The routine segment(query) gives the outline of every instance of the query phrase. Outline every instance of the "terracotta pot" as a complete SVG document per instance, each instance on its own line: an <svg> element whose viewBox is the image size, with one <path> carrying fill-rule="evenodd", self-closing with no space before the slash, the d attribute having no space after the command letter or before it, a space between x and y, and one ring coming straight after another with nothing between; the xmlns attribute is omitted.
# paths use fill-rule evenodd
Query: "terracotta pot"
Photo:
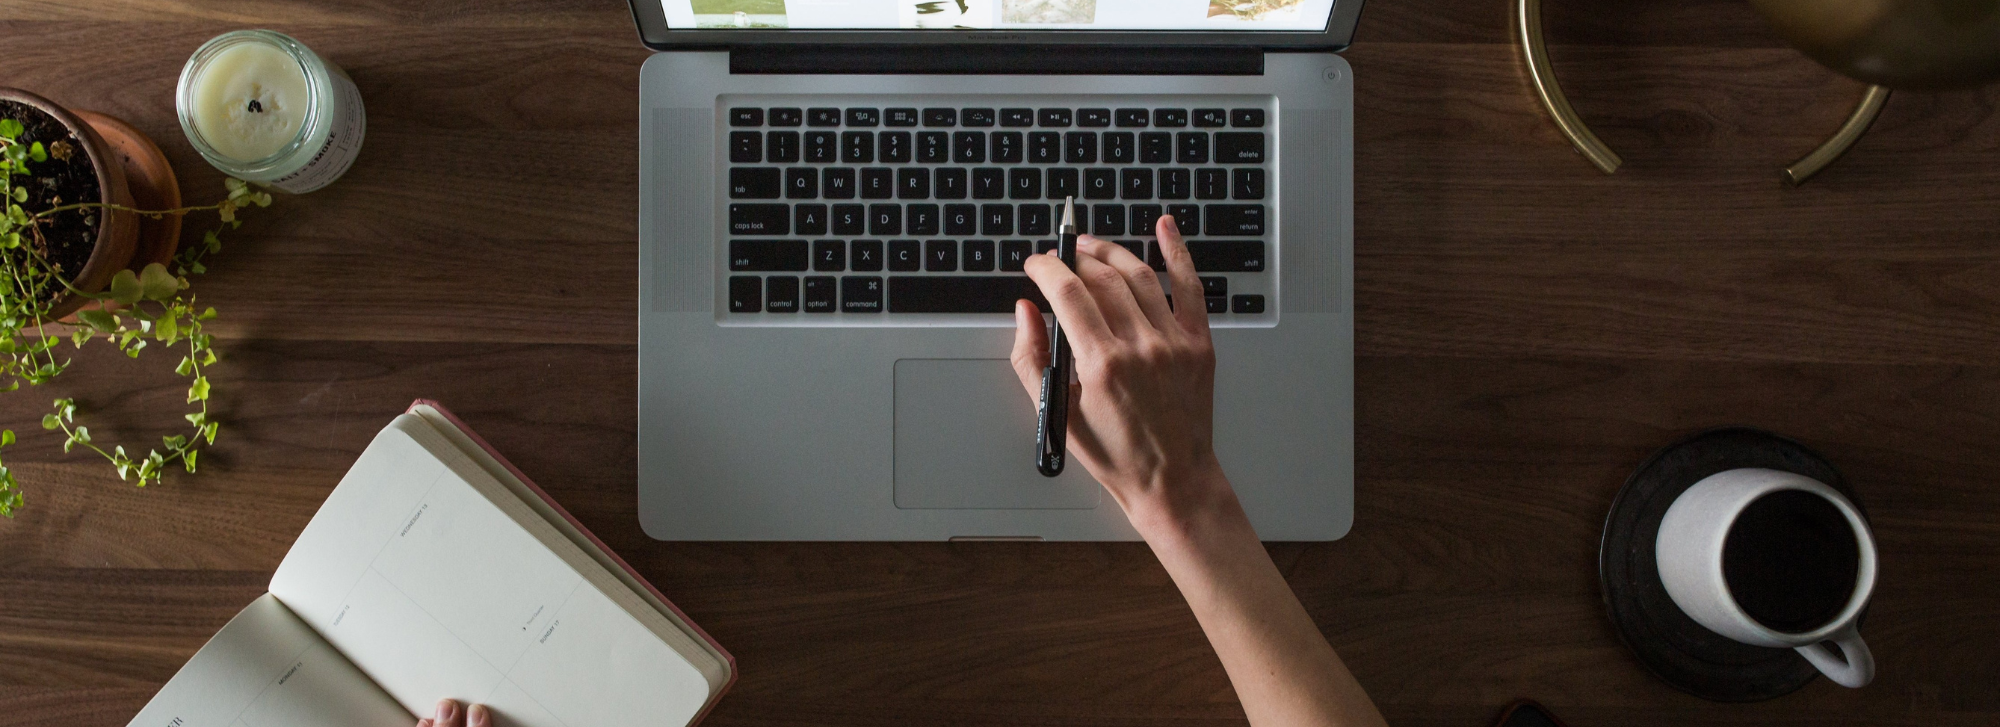
<svg viewBox="0 0 2000 727"><path fill-rule="evenodd" d="M117 118L86 111L71 111L40 96L14 88L0 87L0 99L34 107L61 122L81 143L100 185L100 202L142 209L169 209L180 206L181 200L177 181L162 152L144 135ZM104 290L120 269L141 270L147 263L170 261L178 244L181 221L177 215L154 220L128 212L103 212L98 235L87 261L71 282L75 288L92 293ZM89 300L71 293L58 301L47 318L63 319L82 307Z"/></svg>

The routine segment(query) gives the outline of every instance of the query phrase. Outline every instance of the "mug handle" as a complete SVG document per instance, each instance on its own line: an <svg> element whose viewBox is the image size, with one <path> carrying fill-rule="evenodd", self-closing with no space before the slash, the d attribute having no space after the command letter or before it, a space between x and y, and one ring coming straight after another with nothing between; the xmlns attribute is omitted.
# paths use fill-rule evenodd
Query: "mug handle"
<svg viewBox="0 0 2000 727"><path fill-rule="evenodd" d="M1858 633L1858 629L1851 626L1829 639L1839 647L1838 654L1821 642L1797 647L1796 651L1830 680L1844 687L1857 688L1865 686L1871 682L1875 674L1875 664L1872 654Z"/></svg>

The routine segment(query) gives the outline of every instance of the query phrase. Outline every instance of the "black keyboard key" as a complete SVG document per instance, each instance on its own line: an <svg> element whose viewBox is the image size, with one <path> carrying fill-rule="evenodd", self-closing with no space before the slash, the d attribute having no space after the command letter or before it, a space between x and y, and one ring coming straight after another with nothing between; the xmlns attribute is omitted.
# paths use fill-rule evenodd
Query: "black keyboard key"
<svg viewBox="0 0 2000 727"><path fill-rule="evenodd" d="M982 168L973 169L971 175L971 185L972 197L976 199L1001 199L1005 197L1007 192L1007 185L1005 177L1005 171L999 168Z"/></svg>
<svg viewBox="0 0 2000 727"><path fill-rule="evenodd" d="M907 206L907 234L923 236L937 235L940 227L940 214L938 205L932 204L912 204Z"/></svg>
<svg viewBox="0 0 2000 727"><path fill-rule="evenodd" d="M1265 300L1263 295L1237 295L1232 298L1232 309L1235 314L1259 314L1265 311Z"/></svg>
<svg viewBox="0 0 2000 727"><path fill-rule="evenodd" d="M837 132L823 131L811 131L804 134L805 154L805 159L808 163L819 164L826 164L835 162L838 157L839 138Z"/></svg>
<svg viewBox="0 0 2000 727"><path fill-rule="evenodd" d="M825 235L828 227L829 210L827 206L822 204L801 204L794 207L794 227L793 234L806 235Z"/></svg>
<svg viewBox="0 0 2000 727"><path fill-rule="evenodd" d="M1000 253L999 257L1000 269L1007 272L1020 272L1024 270L1025 261L1033 252L1032 244L1026 240L1008 240L1000 243Z"/></svg>
<svg viewBox="0 0 2000 727"><path fill-rule="evenodd" d="M1181 164L1203 164L1209 162L1209 135L1204 132L1182 132L1177 135L1177 161Z"/></svg>
<svg viewBox="0 0 2000 727"><path fill-rule="evenodd" d="M1228 278L1221 276L1204 276L1199 278L1203 288L1204 295L1209 297L1224 296L1228 295Z"/></svg>
<svg viewBox="0 0 2000 727"><path fill-rule="evenodd" d="M842 158L843 163L855 164L872 163L874 159L874 145L875 133L866 131L849 131L843 133L841 138Z"/></svg>
<svg viewBox="0 0 2000 727"><path fill-rule="evenodd" d="M879 240L856 240L851 245L851 267L854 271L861 272L879 271L883 269L883 243Z"/></svg>
<svg viewBox="0 0 2000 727"><path fill-rule="evenodd" d="M1126 209L1124 205L1116 204L1099 204L1091 206L1090 219L1090 234L1101 238L1126 234L1127 224Z"/></svg>
<svg viewBox="0 0 2000 727"><path fill-rule="evenodd" d="M1261 236L1265 234L1265 209L1263 205L1208 205L1205 211L1206 219L1203 229L1206 236Z"/></svg>
<svg viewBox="0 0 2000 727"><path fill-rule="evenodd" d="M812 168L790 168L785 171L785 196L789 199L817 199L819 194L818 174Z"/></svg>
<svg viewBox="0 0 2000 727"><path fill-rule="evenodd" d="M1030 236L1044 236L1054 234L1053 214L1051 205L1031 204L1019 205L1017 209L1018 223L1018 234Z"/></svg>
<svg viewBox="0 0 2000 727"><path fill-rule="evenodd" d="M925 168L904 168L897 170L897 198L904 199L922 200L930 198L930 170Z"/></svg>
<svg viewBox="0 0 2000 727"><path fill-rule="evenodd" d="M800 159L800 136L798 132L788 131L773 131L768 134L767 143L767 159L773 163L797 163Z"/></svg>
<svg viewBox="0 0 2000 727"><path fill-rule="evenodd" d="M730 133L730 162L735 163L757 163L763 161L762 147L763 143L763 133L752 131L737 131Z"/></svg>
<svg viewBox="0 0 2000 727"><path fill-rule="evenodd" d="M1047 171L1047 198L1054 200L1059 200L1071 197L1080 196L1079 175L1079 170L1072 168L1052 168Z"/></svg>
<svg viewBox="0 0 2000 727"><path fill-rule="evenodd" d="M958 113L956 109L948 108L926 108L923 112L923 124L927 127L955 127L958 122Z"/></svg>
<svg viewBox="0 0 2000 727"><path fill-rule="evenodd" d="M1189 199L1191 194L1191 174L1190 170L1183 168L1160 169L1158 195L1161 199L1174 200L1182 200Z"/></svg>
<svg viewBox="0 0 2000 727"><path fill-rule="evenodd" d="M1078 111L1078 127L1110 127L1112 123L1112 115L1110 109L1082 109Z"/></svg>
<svg viewBox="0 0 2000 727"><path fill-rule="evenodd" d="M837 278L830 276L812 276L804 278L804 311L810 313L831 313L836 311L837 285Z"/></svg>
<svg viewBox="0 0 2000 727"><path fill-rule="evenodd" d="M729 208L731 234L742 235L776 236L790 234L790 211L786 204L731 204Z"/></svg>
<svg viewBox="0 0 2000 727"><path fill-rule="evenodd" d="M846 276L841 279L841 311L849 313L878 313L884 310L883 300L884 292L882 278L875 276Z"/></svg>
<svg viewBox="0 0 2000 727"><path fill-rule="evenodd" d="M820 240L812 243L812 258L813 270L819 272L841 272L846 270L846 246L844 242L839 240Z"/></svg>
<svg viewBox="0 0 2000 727"><path fill-rule="evenodd" d="M799 127L803 122L803 110L796 108L772 108L770 112L770 125L780 127Z"/></svg>
<svg viewBox="0 0 2000 727"><path fill-rule="evenodd" d="M1231 126L1242 128L1260 128L1266 125L1266 111L1262 109L1233 109L1230 114Z"/></svg>
<svg viewBox="0 0 2000 727"><path fill-rule="evenodd" d="M934 164L947 162L950 158L949 145L949 135L945 132L922 132L917 135L917 161L921 163Z"/></svg>
<svg viewBox="0 0 2000 727"><path fill-rule="evenodd" d="M1000 111L999 121L1001 127L1032 127L1035 123L1035 110L1025 108L1007 108Z"/></svg>
<svg viewBox="0 0 2000 727"><path fill-rule="evenodd" d="M988 108L970 108L962 110L961 123L967 127L993 127L996 122L996 113L994 109Z"/></svg>
<svg viewBox="0 0 2000 727"><path fill-rule="evenodd" d="M802 240L730 240L730 270L741 272L784 271L807 271L808 253L806 242Z"/></svg>
<svg viewBox="0 0 2000 727"><path fill-rule="evenodd" d="M1233 198L1239 200L1260 200L1265 198L1265 170L1258 168L1241 168L1233 170Z"/></svg>
<svg viewBox="0 0 2000 727"><path fill-rule="evenodd" d="M873 127L880 125L881 115L880 109L870 108L848 108L846 112L846 121L848 126L857 127Z"/></svg>
<svg viewBox="0 0 2000 727"><path fill-rule="evenodd" d="M888 267L890 271L903 272L908 272L920 270L922 266L922 253L920 243L915 240L893 240L888 243Z"/></svg>
<svg viewBox="0 0 2000 727"><path fill-rule="evenodd" d="M1180 128L1188 126L1188 111L1184 109L1156 109L1153 114L1153 126L1168 128Z"/></svg>
<svg viewBox="0 0 2000 727"><path fill-rule="evenodd" d="M1040 240L1035 243L1036 254L1045 254L1056 250L1059 243L1055 240Z"/></svg>
<svg viewBox="0 0 2000 727"><path fill-rule="evenodd" d="M1197 169L1196 174L1195 195L1197 199L1210 200L1219 200L1227 198L1228 188L1227 169Z"/></svg>
<svg viewBox="0 0 2000 727"><path fill-rule="evenodd" d="M730 168L730 198L735 199L779 199L781 189L780 170L776 168Z"/></svg>
<svg viewBox="0 0 2000 727"><path fill-rule="evenodd" d="M1149 126L1151 114L1148 109L1118 109L1115 116L1117 126L1128 128L1142 128Z"/></svg>
<svg viewBox="0 0 2000 727"><path fill-rule="evenodd" d="M850 168L827 168L822 171L821 195L829 199L854 199L857 194L856 171Z"/></svg>
<svg viewBox="0 0 2000 727"><path fill-rule="evenodd" d="M847 236L866 234L866 211L864 206L857 204L832 205L831 212L831 234Z"/></svg>
<svg viewBox="0 0 2000 727"><path fill-rule="evenodd" d="M1040 200L1042 192L1042 170L1034 168L1015 168L1008 171L1008 178L1007 189L1009 198L1019 200Z"/></svg>
<svg viewBox="0 0 2000 727"><path fill-rule="evenodd" d="M1012 164L1021 162L1024 154L1023 145L1023 134L1019 132L996 132L991 135L991 158L994 163Z"/></svg>
<svg viewBox="0 0 2000 727"><path fill-rule="evenodd" d="M912 135L908 132L882 132L879 138L879 148L881 160L886 163L909 163L912 158Z"/></svg>
<svg viewBox="0 0 2000 727"><path fill-rule="evenodd" d="M1139 139L1139 161L1148 164L1165 164L1173 161L1174 150L1172 134L1165 132L1144 132Z"/></svg>
<svg viewBox="0 0 2000 727"><path fill-rule="evenodd" d="M1193 125L1198 128L1217 128L1226 126L1228 121L1228 113L1222 109L1195 109L1193 116Z"/></svg>
<svg viewBox="0 0 2000 727"><path fill-rule="evenodd" d="M761 312L763 304L763 291L762 278L754 276L732 276L729 280L729 310L734 313L752 313Z"/></svg>
<svg viewBox="0 0 2000 727"><path fill-rule="evenodd" d="M935 170L935 187L934 196L939 199L966 199L968 194L967 170L963 168L946 167Z"/></svg>
<svg viewBox="0 0 2000 727"><path fill-rule="evenodd" d="M1154 198L1154 170L1148 168L1122 169L1120 175L1121 198L1129 200L1148 200Z"/></svg>
<svg viewBox="0 0 2000 727"><path fill-rule="evenodd" d="M1066 108L1046 108L1039 111L1038 120L1040 126L1052 128L1066 128L1071 126L1073 122L1073 112Z"/></svg>
<svg viewBox="0 0 2000 727"><path fill-rule="evenodd" d="M986 158L986 134L981 132L966 131L953 133L953 161L962 164L984 163Z"/></svg>
<svg viewBox="0 0 2000 727"><path fill-rule="evenodd" d="M765 111L761 108L748 107L750 108L732 108L730 112L731 126L742 127L755 127L764 125Z"/></svg>
<svg viewBox="0 0 2000 727"><path fill-rule="evenodd" d="M981 235L990 236L1004 236L1014 234L1014 207L1006 204L988 204L981 206L980 214L981 218Z"/></svg>
<svg viewBox="0 0 2000 727"><path fill-rule="evenodd" d="M1083 197L1087 199L1101 200L1116 199L1118 195L1118 182L1115 170L1104 168L1092 168L1084 171L1083 180Z"/></svg>
<svg viewBox="0 0 2000 727"><path fill-rule="evenodd" d="M792 313L799 311L800 301L800 279L792 276L772 276L765 280L765 308L770 313Z"/></svg>
<svg viewBox="0 0 2000 727"><path fill-rule="evenodd" d="M1042 164L1051 164L1060 163L1062 156L1061 146L1062 142L1061 134L1054 132L1033 132L1028 135L1028 148L1027 155L1029 163Z"/></svg>
<svg viewBox="0 0 2000 727"><path fill-rule="evenodd" d="M914 108L892 108L886 110L884 116L884 125L891 127L914 127L920 123L920 115L918 110Z"/></svg>
<svg viewBox="0 0 2000 727"><path fill-rule="evenodd" d="M1228 306L1229 302L1226 297L1205 297L1207 312L1211 314L1219 314L1228 312Z"/></svg>
<svg viewBox="0 0 2000 727"><path fill-rule="evenodd" d="M865 199L889 199L894 196L895 186L893 169L876 167L860 169L860 189L861 197Z"/></svg>
<svg viewBox="0 0 2000 727"><path fill-rule="evenodd" d="M830 108L813 108L807 110L806 116L807 124L816 127L837 127L841 125L842 118L840 109Z"/></svg>
<svg viewBox="0 0 2000 727"><path fill-rule="evenodd" d="M869 221L869 235L884 236L902 234L903 212L900 205L894 204L871 204L868 209Z"/></svg>
<svg viewBox="0 0 2000 727"><path fill-rule="evenodd" d="M889 310L893 313L1012 313L1017 300L1028 299L1045 311L1050 308L1033 281L1024 276L1006 276L894 276L889 279Z"/></svg>
<svg viewBox="0 0 2000 727"><path fill-rule="evenodd" d="M1261 132L1217 132L1215 136L1216 162L1224 164L1262 164L1265 159L1265 134Z"/></svg>
<svg viewBox="0 0 2000 727"><path fill-rule="evenodd" d="M958 248L956 242L949 240L933 240L925 242L924 269L928 272L955 272L958 268Z"/></svg>
<svg viewBox="0 0 2000 727"><path fill-rule="evenodd" d="M990 240L968 240L963 243L963 252L962 261L963 269L968 272L989 272L995 269L995 261L994 242Z"/></svg>
<svg viewBox="0 0 2000 727"><path fill-rule="evenodd" d="M1188 250L1198 272L1260 272L1264 270L1264 243L1260 241L1192 241L1187 243Z"/></svg>
<svg viewBox="0 0 2000 727"><path fill-rule="evenodd" d="M978 210L976 206L969 204L955 204L944 206L944 230L943 234L951 236L961 236L978 234Z"/></svg>
<svg viewBox="0 0 2000 727"><path fill-rule="evenodd" d="M1098 156L1098 134L1094 132L1070 132L1065 135L1065 163L1072 164L1083 164L1096 163Z"/></svg>
<svg viewBox="0 0 2000 727"><path fill-rule="evenodd" d="M1146 247L1147 251L1144 259L1149 267L1156 272L1162 272L1166 270L1163 253L1161 248L1158 242L1148 242Z"/></svg>
<svg viewBox="0 0 2000 727"><path fill-rule="evenodd" d="M1201 219L1200 206L1192 204L1176 204L1167 206L1168 214L1174 218L1176 230L1184 235L1201 230L1200 223Z"/></svg>
<svg viewBox="0 0 2000 727"><path fill-rule="evenodd" d="M1128 164L1136 161L1136 136L1130 132L1112 132L1103 135L1103 153L1105 162L1115 164Z"/></svg>
<svg viewBox="0 0 2000 727"><path fill-rule="evenodd" d="M1149 205L1143 204L1131 206L1131 225L1129 234L1139 236L1155 236L1158 221L1164 214L1163 208L1159 205Z"/></svg>
<svg viewBox="0 0 2000 727"><path fill-rule="evenodd" d="M1116 241L1115 244L1131 253L1136 257L1142 260L1144 259L1144 243L1140 241Z"/></svg>

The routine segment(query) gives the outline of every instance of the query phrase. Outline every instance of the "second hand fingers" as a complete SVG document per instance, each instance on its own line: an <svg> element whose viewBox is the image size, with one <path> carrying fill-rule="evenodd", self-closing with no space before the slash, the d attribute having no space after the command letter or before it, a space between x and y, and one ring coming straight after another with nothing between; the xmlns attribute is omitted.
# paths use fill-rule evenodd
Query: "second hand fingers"
<svg viewBox="0 0 2000 727"><path fill-rule="evenodd" d="M1156 329L1165 332L1176 323L1156 274L1144 261L1123 246L1093 240L1094 244L1088 248L1088 253L1120 272L1145 319Z"/></svg>
<svg viewBox="0 0 2000 727"><path fill-rule="evenodd" d="M1077 259L1076 273L1090 291L1112 332L1122 338L1127 338L1136 332L1139 327L1148 325L1132 291L1130 283L1120 271L1094 256L1080 254ZM1111 244L1087 238L1082 246L1091 247Z"/></svg>
<svg viewBox="0 0 2000 727"><path fill-rule="evenodd" d="M1190 254L1172 216L1163 216L1158 223L1158 240L1172 290L1182 301L1174 307L1174 315L1185 333L1204 339L1209 337L1209 322L1203 289Z"/></svg>

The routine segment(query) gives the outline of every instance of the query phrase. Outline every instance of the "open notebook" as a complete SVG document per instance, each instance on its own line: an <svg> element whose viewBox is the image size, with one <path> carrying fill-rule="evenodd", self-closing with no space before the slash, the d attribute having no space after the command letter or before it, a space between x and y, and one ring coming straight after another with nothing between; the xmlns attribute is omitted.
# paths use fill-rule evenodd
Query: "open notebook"
<svg viewBox="0 0 2000 727"><path fill-rule="evenodd" d="M419 401L374 438L286 555L265 594L227 623L130 723L131 727L407 727L444 697L487 704L501 726L560 727L678 726L697 722L734 680L734 659L451 414L433 402Z"/></svg>

